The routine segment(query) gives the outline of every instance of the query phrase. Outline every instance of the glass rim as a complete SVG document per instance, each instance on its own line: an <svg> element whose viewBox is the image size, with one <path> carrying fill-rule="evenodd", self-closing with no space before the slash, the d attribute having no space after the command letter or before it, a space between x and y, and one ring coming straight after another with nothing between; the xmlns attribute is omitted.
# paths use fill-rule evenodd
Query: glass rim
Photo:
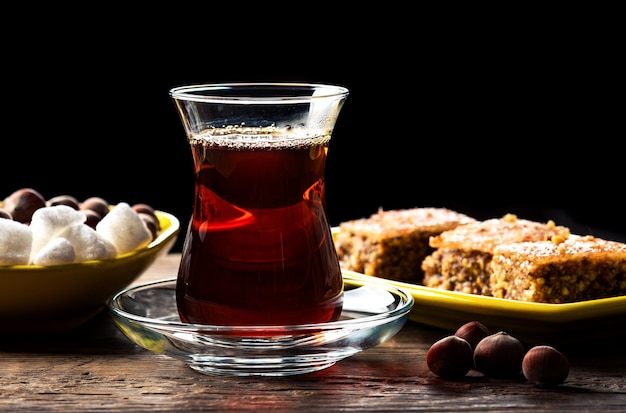
<svg viewBox="0 0 626 413"><path fill-rule="evenodd" d="M349 91L346 87L332 84L312 83L268 82L233 82L231 83L215 83L193 84L174 87L169 90L169 94L173 99L180 100L210 103L233 103L237 104L254 103L308 103L319 99L338 98L346 97ZM238 94L227 93L237 91Z"/></svg>

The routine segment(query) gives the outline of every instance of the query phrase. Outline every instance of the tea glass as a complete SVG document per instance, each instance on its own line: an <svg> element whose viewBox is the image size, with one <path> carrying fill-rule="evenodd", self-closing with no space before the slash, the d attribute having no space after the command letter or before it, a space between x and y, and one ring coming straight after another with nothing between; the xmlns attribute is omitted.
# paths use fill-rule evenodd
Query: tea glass
<svg viewBox="0 0 626 413"><path fill-rule="evenodd" d="M329 145L338 116L348 95L347 88L333 85L297 83L229 83L182 86L171 89L170 93L182 121L190 148L194 171L194 196L192 214L186 233L176 285L176 302L181 321L187 323L232 326L284 326L337 321L342 311L344 284L328 221L325 198L325 168ZM266 335L276 334L268 329Z"/></svg>

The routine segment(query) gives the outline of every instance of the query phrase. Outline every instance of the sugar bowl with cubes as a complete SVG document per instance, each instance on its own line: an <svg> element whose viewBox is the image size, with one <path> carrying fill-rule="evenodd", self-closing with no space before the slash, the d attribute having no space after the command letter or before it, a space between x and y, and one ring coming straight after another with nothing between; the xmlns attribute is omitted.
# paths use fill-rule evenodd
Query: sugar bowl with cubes
<svg viewBox="0 0 626 413"><path fill-rule="evenodd" d="M34 188L20 188L4 197L0 204L0 322L9 327L4 332L56 332L71 329L84 323L102 310L109 296L130 283L152 264L160 254L168 252L175 242L179 229L179 221L174 216L143 203L131 205L125 202L110 204L104 199L96 196L80 201L69 194L46 198Z"/></svg>

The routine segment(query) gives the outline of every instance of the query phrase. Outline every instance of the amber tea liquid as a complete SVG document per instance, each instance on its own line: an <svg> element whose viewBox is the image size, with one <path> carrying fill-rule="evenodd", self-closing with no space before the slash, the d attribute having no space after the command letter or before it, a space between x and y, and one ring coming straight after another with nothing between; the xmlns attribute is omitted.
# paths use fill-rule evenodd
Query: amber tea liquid
<svg viewBox="0 0 626 413"><path fill-rule="evenodd" d="M276 134L269 140L240 139L230 133L223 139L197 137L190 140L195 170L195 205L183 249L177 288L177 305L182 322L221 325L288 325L325 322L339 319L343 301L343 281L325 212L324 189L324 170L330 136L281 140Z"/></svg>

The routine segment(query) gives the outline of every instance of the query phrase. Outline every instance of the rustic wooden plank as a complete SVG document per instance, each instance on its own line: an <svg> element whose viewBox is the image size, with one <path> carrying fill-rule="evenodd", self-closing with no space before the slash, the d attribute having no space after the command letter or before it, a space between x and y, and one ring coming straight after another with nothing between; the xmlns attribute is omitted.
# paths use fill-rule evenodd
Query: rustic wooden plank
<svg viewBox="0 0 626 413"><path fill-rule="evenodd" d="M474 371L461 379L454 381L439 379L428 370L425 359L430 344L450 332L410 323L388 342L344 360L325 370L307 375L278 378L239 377L204 375L191 370L181 362L145 350L133 344L116 329L107 312L73 333L38 340L4 339L0 344L0 411L116 412L121 411L197 411L262 410L310 412L317 411L498 411L507 409L545 411L626 411L626 350L622 343L607 342L581 349L572 348L568 354L572 365L567 382L553 389L539 389L521 378L504 380L486 378ZM163 256L138 282L175 276L179 255Z"/></svg>

